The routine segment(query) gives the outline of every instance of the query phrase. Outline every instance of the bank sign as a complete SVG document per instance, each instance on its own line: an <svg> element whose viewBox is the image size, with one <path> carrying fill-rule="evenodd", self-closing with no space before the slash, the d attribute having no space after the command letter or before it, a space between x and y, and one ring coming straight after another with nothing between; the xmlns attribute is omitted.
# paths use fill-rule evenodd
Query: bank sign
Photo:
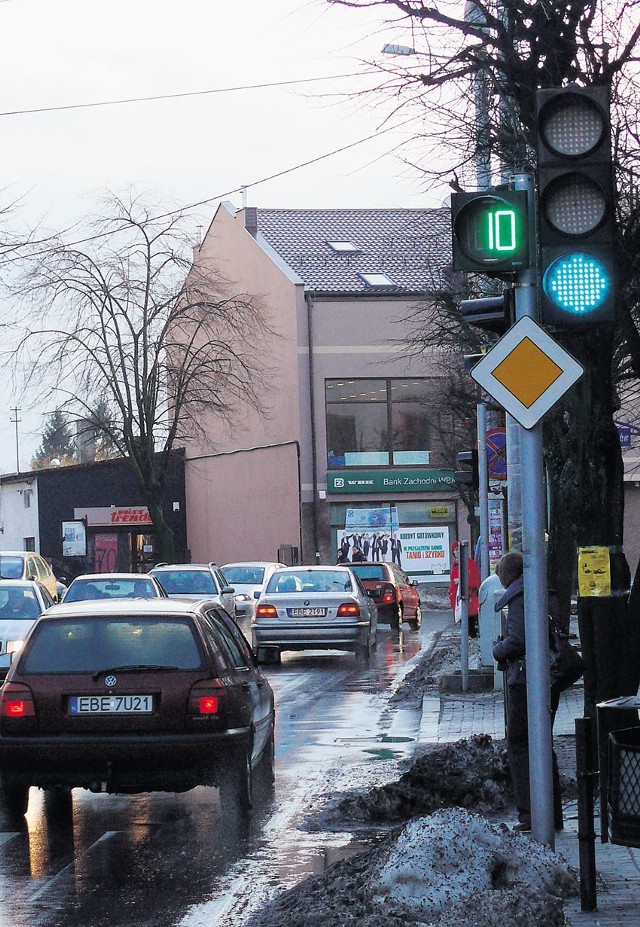
<svg viewBox="0 0 640 927"><path fill-rule="evenodd" d="M452 491L456 489L453 470L434 470L422 468L418 469L354 470L327 471L327 493L378 493L393 494L401 492Z"/></svg>

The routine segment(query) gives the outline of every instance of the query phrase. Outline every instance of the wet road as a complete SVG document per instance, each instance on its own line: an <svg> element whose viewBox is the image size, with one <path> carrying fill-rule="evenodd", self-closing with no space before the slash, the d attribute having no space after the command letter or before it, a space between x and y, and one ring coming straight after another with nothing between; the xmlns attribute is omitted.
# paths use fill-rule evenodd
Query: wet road
<svg viewBox="0 0 640 927"><path fill-rule="evenodd" d="M158 793L135 796L97 795L74 789L72 807L46 805L42 791L32 790L24 829L0 834L0 927L217 927L237 927L280 885L290 885L354 850L349 835L311 834L296 829L305 814L325 793L364 783L378 771L382 762L412 751L419 720L415 711L389 709L388 693L395 680L407 671L421 644L418 634L405 629L403 650L396 635L383 625L378 632L378 650L370 669L359 665L350 654L331 652L285 654L281 666L265 668L276 695L277 716L276 777L275 794L258 785L257 807L249 824L235 819L220 803L217 789L199 788L179 795ZM442 621L434 612L423 624L422 647Z"/></svg>

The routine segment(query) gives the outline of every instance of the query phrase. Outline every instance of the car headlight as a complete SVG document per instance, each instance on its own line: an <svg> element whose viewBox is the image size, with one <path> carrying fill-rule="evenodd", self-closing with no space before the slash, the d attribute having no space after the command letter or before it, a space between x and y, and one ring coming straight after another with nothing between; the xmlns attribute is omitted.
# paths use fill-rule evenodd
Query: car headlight
<svg viewBox="0 0 640 927"><path fill-rule="evenodd" d="M238 594L233 597L239 602L250 601L251 597L247 594Z"/></svg>

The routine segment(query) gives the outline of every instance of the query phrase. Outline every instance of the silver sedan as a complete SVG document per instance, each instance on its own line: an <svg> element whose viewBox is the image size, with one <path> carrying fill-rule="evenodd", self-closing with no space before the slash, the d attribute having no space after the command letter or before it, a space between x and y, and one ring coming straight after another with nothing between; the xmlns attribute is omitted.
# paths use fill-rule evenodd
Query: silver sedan
<svg viewBox="0 0 640 927"><path fill-rule="evenodd" d="M353 651L360 659L368 661L376 644L377 617L375 607L355 573L348 566L300 566L277 570L272 574L258 601L252 625L252 643L260 662L278 662L282 651L313 649L336 649Z"/></svg>

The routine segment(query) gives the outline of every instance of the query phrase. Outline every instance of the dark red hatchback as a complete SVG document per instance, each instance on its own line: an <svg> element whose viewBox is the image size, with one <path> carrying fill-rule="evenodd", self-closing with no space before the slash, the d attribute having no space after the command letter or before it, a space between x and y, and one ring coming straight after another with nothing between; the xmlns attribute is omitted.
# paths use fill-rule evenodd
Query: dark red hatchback
<svg viewBox="0 0 640 927"><path fill-rule="evenodd" d="M252 771L263 763L272 782L274 751L274 703L272 689L257 665L241 631L224 611L212 602L155 600L85 602L56 606L35 623L0 692L0 797L5 815L24 815L31 785L59 791L81 786L95 792L185 791L199 785L221 786L244 809L251 807Z"/></svg>
<svg viewBox="0 0 640 927"><path fill-rule="evenodd" d="M403 622L407 622L413 630L420 630L422 619L422 613L417 581L411 580L403 570L395 564L384 562L362 562L349 564L350 568L354 571L362 582L368 594L377 606L379 621L386 621L394 629L399 629Z"/></svg>

